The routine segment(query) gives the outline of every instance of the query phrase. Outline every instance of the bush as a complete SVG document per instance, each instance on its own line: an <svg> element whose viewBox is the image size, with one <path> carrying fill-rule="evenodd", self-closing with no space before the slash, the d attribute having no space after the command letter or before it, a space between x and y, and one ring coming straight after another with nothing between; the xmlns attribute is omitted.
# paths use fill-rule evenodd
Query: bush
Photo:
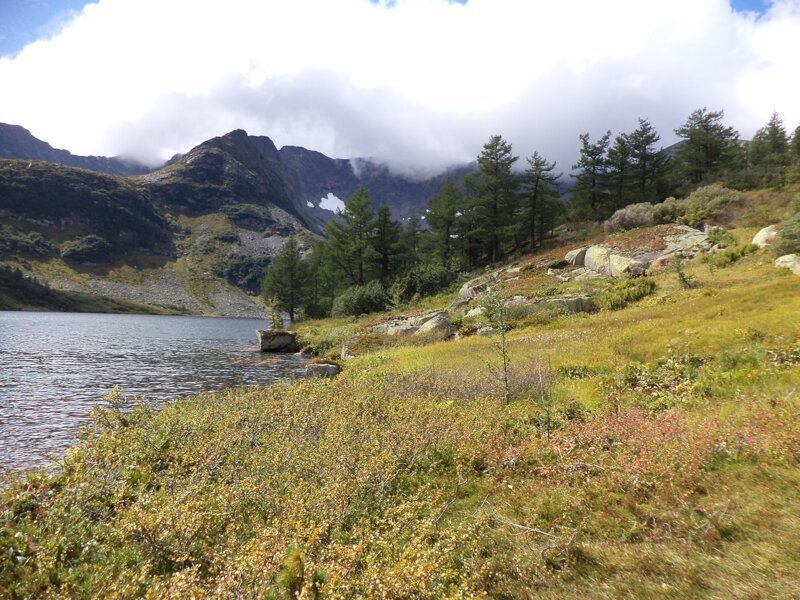
<svg viewBox="0 0 800 600"><path fill-rule="evenodd" d="M631 303L639 300L653 293L656 288L655 282L646 278L640 278L636 279L628 279L616 282L607 290L600 295L597 299L601 307L608 310L619 310L626 307Z"/></svg>
<svg viewBox="0 0 800 600"><path fill-rule="evenodd" d="M616 211L603 225L604 229L607 234L623 231L655 224L654 217L654 213L655 207L649 203L638 203L629 205Z"/></svg>
<svg viewBox="0 0 800 600"><path fill-rule="evenodd" d="M713 221L720 216L727 206L741 199L741 192L726 188L721 184L713 184L699 188L690 194L685 201L685 213L677 219L679 223L694 227L698 227L707 222Z"/></svg>
<svg viewBox="0 0 800 600"><path fill-rule="evenodd" d="M745 256L757 250L759 248L751 244L748 244L737 248L730 248L720 252L717 252L711 255L709 260L712 268L724 268L733 264Z"/></svg>
<svg viewBox="0 0 800 600"><path fill-rule="evenodd" d="M93 234L89 234L66 242L62 246L61 251L61 255L64 260L80 263L89 262L98 262L106 259L111 248L110 244L102 237Z"/></svg>
<svg viewBox="0 0 800 600"><path fill-rule="evenodd" d="M725 248L734 245L736 241L735 237L727 230L719 228L714 228L708 234L708 240L717 245L721 248Z"/></svg>
<svg viewBox="0 0 800 600"><path fill-rule="evenodd" d="M653 219L656 224L676 223L686 213L686 200L677 200L675 197L669 197L661 203L655 205L653 209Z"/></svg>
<svg viewBox="0 0 800 600"><path fill-rule="evenodd" d="M21 256L38 257L45 257L53 253L55 249L52 244L43 237L40 233L34 232L26 232L4 225L0 226L0 257L17 258Z"/></svg>
<svg viewBox="0 0 800 600"><path fill-rule="evenodd" d="M800 253L800 212L796 212L783 221L780 226L778 233L773 243L773 249L777 257L789 254Z"/></svg>
<svg viewBox="0 0 800 600"><path fill-rule="evenodd" d="M332 311L332 316L357 316L374 312L385 310L388 304L388 298L385 290L378 281L373 281L363 286L352 286L340 294L334 301Z"/></svg>
<svg viewBox="0 0 800 600"><path fill-rule="evenodd" d="M254 294L259 293L260 287L260 283L270 262L269 257L254 257L241 254L231 254L219 260L216 266L215 271L218 276L223 277L231 284Z"/></svg>
<svg viewBox="0 0 800 600"><path fill-rule="evenodd" d="M393 300L397 304L410 301L442 291L455 280L456 273L448 269L440 263L427 263L413 268L397 279L391 287L390 293Z"/></svg>

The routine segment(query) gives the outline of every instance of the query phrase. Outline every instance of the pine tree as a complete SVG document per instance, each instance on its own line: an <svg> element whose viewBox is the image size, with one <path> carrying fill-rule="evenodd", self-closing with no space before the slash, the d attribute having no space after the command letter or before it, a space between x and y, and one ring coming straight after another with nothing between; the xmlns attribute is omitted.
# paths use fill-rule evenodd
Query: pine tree
<svg viewBox="0 0 800 600"><path fill-rule="evenodd" d="M336 211L339 219L331 222L326 227L328 251L327 256L345 276L350 285L365 285L369 275L369 268L375 256L373 243L375 224L375 218L367 191L364 187L359 187L351 198L346 201L344 210Z"/></svg>
<svg viewBox="0 0 800 600"><path fill-rule="evenodd" d="M288 313L290 320L294 322L296 311L303 299L305 280L305 272L299 248L293 235L287 241L273 260L262 283L262 297L266 303L271 304L279 310Z"/></svg>
<svg viewBox="0 0 800 600"><path fill-rule="evenodd" d="M626 135L617 135L613 144L607 151L608 171L608 186L612 204L612 209L616 210L625 206L629 203L633 179L632 150Z"/></svg>
<svg viewBox="0 0 800 600"><path fill-rule="evenodd" d="M555 175L556 162L550 163L536 152L527 159L528 166L524 174L522 195L523 207L522 214L526 227L529 245L532 251L539 245L545 232L552 226L557 208L556 204L559 193L557 189L561 174Z"/></svg>
<svg viewBox="0 0 800 600"><path fill-rule="evenodd" d="M377 261L378 270L381 281L386 284L394 273L399 251L400 233L400 224L392 220L390 208L384 204L379 206L375 225L375 234L373 240L373 244Z"/></svg>
<svg viewBox="0 0 800 600"><path fill-rule="evenodd" d="M609 131L595 143L591 143L588 132L579 136L581 143L580 156L579 161L572 167L580 172L576 175L572 175L576 180L573 190L573 202L577 205L588 209L592 217L598 218L602 215L608 194L607 182L608 172L608 163L606 155L610 141L611 132Z"/></svg>
<svg viewBox="0 0 800 600"><path fill-rule="evenodd" d="M676 135L686 140L677 149L675 159L679 174L686 180L694 184L721 178L736 165L740 152L737 132L732 128L723 124L724 111L708 111L706 107L693 111L683 126L675 130Z"/></svg>
<svg viewBox="0 0 800 600"><path fill-rule="evenodd" d="M496 134L486 143L477 159L478 167L478 176L475 180L474 199L483 219L482 227L483 239L485 243L489 260L494 263L502 257L502 240L513 236L515 225L514 216L516 205L516 195L517 181L510 170L518 158L512 154L512 146Z"/></svg>
<svg viewBox="0 0 800 600"><path fill-rule="evenodd" d="M792 162L796 163L796 164L800 163L800 125L794 131L791 139L790 146L790 154Z"/></svg>
<svg viewBox="0 0 800 600"><path fill-rule="evenodd" d="M444 264L448 264L453 254L453 237L456 233L456 227L462 200L461 193L452 179L447 178L436 195L429 200L426 221L431 232L435 236L434 251Z"/></svg>
<svg viewBox="0 0 800 600"><path fill-rule="evenodd" d="M791 160L790 151L790 141L782 119L777 112L773 112L767 124L756 132L748 148L748 158L749 162L763 182L770 183L775 183L780 176L780 172L782 168L789 165Z"/></svg>
<svg viewBox="0 0 800 600"><path fill-rule="evenodd" d="M636 202L651 202L658 199L657 195L660 183L664 176L666 168L666 159L656 145L661 138L648 120L640 117L638 128L626 137L630 150L630 155L632 166L631 172L634 189L638 196Z"/></svg>

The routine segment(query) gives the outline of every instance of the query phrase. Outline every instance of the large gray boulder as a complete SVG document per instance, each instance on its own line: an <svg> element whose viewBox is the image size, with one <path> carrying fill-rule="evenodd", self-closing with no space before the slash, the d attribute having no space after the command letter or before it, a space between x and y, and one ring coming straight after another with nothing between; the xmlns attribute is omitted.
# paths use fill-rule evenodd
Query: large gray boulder
<svg viewBox="0 0 800 600"><path fill-rule="evenodd" d="M444 337L448 337L454 333L455 329L453 325L448 318L441 314L438 314L421 325L414 334L416 336L435 333L441 333Z"/></svg>
<svg viewBox="0 0 800 600"><path fill-rule="evenodd" d="M790 254L779 257L774 263L777 267L786 268L796 275L800 275L800 254Z"/></svg>
<svg viewBox="0 0 800 600"><path fill-rule="evenodd" d="M566 254L564 260L570 265L582 267L584 264L585 257L588 247L581 247L575 249L571 251Z"/></svg>
<svg viewBox="0 0 800 600"><path fill-rule="evenodd" d="M257 330L257 334L259 342L260 350L264 352L291 353L298 352L297 334L286 330L276 329L268 330Z"/></svg>
<svg viewBox="0 0 800 600"><path fill-rule="evenodd" d="M632 277L644 275L649 263L619 254L610 254L608 257L608 268L611 276L617 278L629 276Z"/></svg>
<svg viewBox="0 0 800 600"><path fill-rule="evenodd" d="M609 249L599 245L595 245L588 248L585 253L584 258L584 266L592 271L608 275L610 274L609 265L609 257L610 253Z"/></svg>
<svg viewBox="0 0 800 600"><path fill-rule="evenodd" d="M771 225L761 229L754 237L751 243L760 248L765 247L773 242L778 233L775 225Z"/></svg>
<svg viewBox="0 0 800 600"><path fill-rule="evenodd" d="M332 378L338 375L342 370L340 366L332 363L308 363L305 370L306 377L311 377Z"/></svg>

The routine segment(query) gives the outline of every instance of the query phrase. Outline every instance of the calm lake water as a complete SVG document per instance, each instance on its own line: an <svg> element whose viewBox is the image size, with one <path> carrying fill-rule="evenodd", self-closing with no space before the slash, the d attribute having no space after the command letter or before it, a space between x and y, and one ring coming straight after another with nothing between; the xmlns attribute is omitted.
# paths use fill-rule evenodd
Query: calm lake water
<svg viewBox="0 0 800 600"><path fill-rule="evenodd" d="M266 326L266 321L250 319L0 311L0 472L47 464L74 441L77 428L86 421L89 412L115 384L121 386L127 396L143 396L150 401L161 402L196 392L222 389L234 386L253 386L301 375L306 361L293 355L265 355L258 352L255 330Z"/></svg>

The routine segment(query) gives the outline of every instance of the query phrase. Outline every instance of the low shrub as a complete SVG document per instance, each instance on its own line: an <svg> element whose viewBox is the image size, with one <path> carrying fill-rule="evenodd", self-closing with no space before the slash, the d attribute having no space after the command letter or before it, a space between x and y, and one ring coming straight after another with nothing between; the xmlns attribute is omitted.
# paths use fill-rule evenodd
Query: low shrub
<svg viewBox="0 0 800 600"><path fill-rule="evenodd" d="M649 226L655 224L654 215L655 207L649 203L639 203L629 205L616 211L603 225L605 232L608 234L625 231L639 227Z"/></svg>
<svg viewBox="0 0 800 600"><path fill-rule="evenodd" d="M385 310L389 302L388 295L382 285L377 281L373 281L363 286L353 286L344 291L334 300L332 311L332 316L357 316L363 314Z"/></svg>
<svg viewBox="0 0 800 600"><path fill-rule="evenodd" d="M270 262L269 257L255 257L234 253L226 256L218 260L215 269L217 275L224 278L233 285L255 294L259 293L260 289L260 283Z"/></svg>
<svg viewBox="0 0 800 600"><path fill-rule="evenodd" d="M106 259L111 248L110 244L101 236L90 234L65 242L61 248L61 255L63 259L72 262L82 263L89 262L98 262Z"/></svg>
<svg viewBox="0 0 800 600"><path fill-rule="evenodd" d="M650 295L656 290L656 283L650 279L644 278L638 278L636 279L628 279L615 282L610 288L598 296L597 301L603 309L610 310L619 310L624 308L630 304Z"/></svg>
<svg viewBox="0 0 800 600"><path fill-rule="evenodd" d="M55 252L54 246L40 234L36 232L26 232L4 225L0 226L0 257L16 258L21 256L36 257L45 257Z"/></svg>
<svg viewBox="0 0 800 600"><path fill-rule="evenodd" d="M738 202L741 198L741 192L729 189L720 184L713 184L699 188L690 194L685 201L685 213L676 219L680 223L694 227L698 227L707 222L712 222L721 215L728 205Z"/></svg>
<svg viewBox="0 0 800 600"><path fill-rule="evenodd" d="M720 228L714 228L708 234L708 240L722 248L726 248L735 244L737 239L727 230Z"/></svg>
<svg viewBox="0 0 800 600"><path fill-rule="evenodd" d="M750 254L758 249L758 247L751 244L749 244L735 248L729 248L719 252L710 255L709 262L711 268L725 268L735 263L746 255Z"/></svg>
<svg viewBox="0 0 800 600"><path fill-rule="evenodd" d="M788 254L800 253L800 212L795 212L782 222L777 235L773 243L773 250L776 256L782 256Z"/></svg>
<svg viewBox="0 0 800 600"><path fill-rule="evenodd" d="M653 212L653 219L656 224L676 223L686 212L686 202L683 200L679 200L673 197L669 197L661 203L654 205Z"/></svg>
<svg viewBox="0 0 800 600"><path fill-rule="evenodd" d="M456 279L456 273L439 263L434 262L421 265L413 268L397 279L391 287L390 294L395 304L412 301L422 297L434 294L448 287Z"/></svg>

